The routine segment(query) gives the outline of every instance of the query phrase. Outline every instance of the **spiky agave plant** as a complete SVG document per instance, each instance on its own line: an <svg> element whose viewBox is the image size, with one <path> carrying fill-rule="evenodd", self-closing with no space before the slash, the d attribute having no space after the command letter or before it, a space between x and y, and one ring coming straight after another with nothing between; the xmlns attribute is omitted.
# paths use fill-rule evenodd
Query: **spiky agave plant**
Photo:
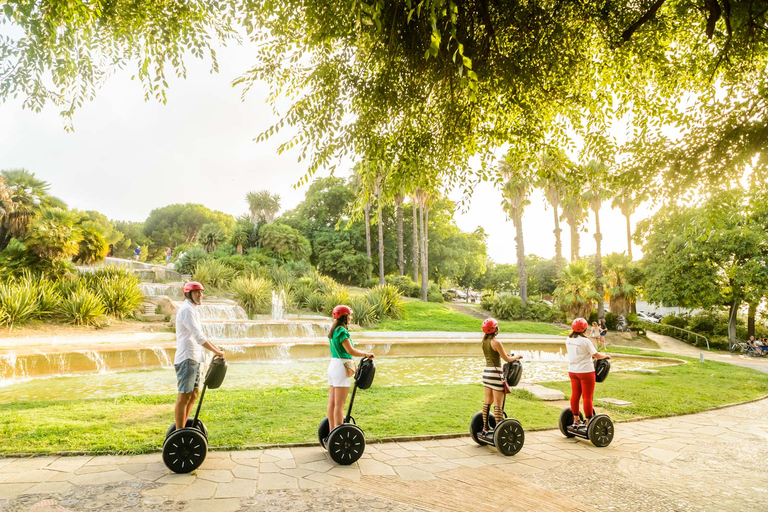
<svg viewBox="0 0 768 512"><path fill-rule="evenodd" d="M97 293L88 289L82 283L66 297L59 306L58 311L67 322L76 325L84 325L97 326L101 324L106 313L104 305L101 299Z"/></svg>
<svg viewBox="0 0 768 512"><path fill-rule="evenodd" d="M271 304L271 287L269 281L263 278L251 276L241 276L232 280L229 287L230 291L234 296L238 303L246 310L249 315L270 313Z"/></svg>

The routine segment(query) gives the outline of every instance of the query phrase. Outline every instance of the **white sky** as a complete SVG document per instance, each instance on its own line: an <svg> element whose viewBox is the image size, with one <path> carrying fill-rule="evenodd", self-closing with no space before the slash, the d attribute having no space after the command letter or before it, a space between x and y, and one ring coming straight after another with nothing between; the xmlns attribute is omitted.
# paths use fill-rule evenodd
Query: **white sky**
<svg viewBox="0 0 768 512"><path fill-rule="evenodd" d="M267 189L281 195L283 210L292 208L302 200L306 188L291 188L305 172L304 163L297 163L297 152L278 155L276 149L289 133L259 144L252 139L276 120L266 102L267 86L254 87L242 103L239 89L232 88L231 81L253 64L252 50L243 46L219 49L220 73L211 75L207 64L189 59L187 80L170 80L167 105L144 101L140 82L130 80L133 68L112 77L93 100L75 114L75 133L67 133L55 107L36 113L22 109L20 100L0 105L0 169L24 167L51 184L51 193L63 199L71 208L97 210L115 220L143 221L152 209L173 203L186 202L200 203L236 216L246 211L245 194L251 190ZM500 206L500 192L487 182L476 187L468 211L455 215L459 227L470 232L481 224L489 235L488 250L494 261L501 263L515 262L514 229ZM553 214L537 190L523 217L526 254L554 257ZM607 203L602 210L603 254L626 251L625 218ZM581 255L590 254L595 251L594 222L591 216L581 239ZM567 223L563 223L563 254L567 259L570 253ZM633 226L648 210L640 210L631 221ZM638 247L633 248L635 259L641 255Z"/></svg>

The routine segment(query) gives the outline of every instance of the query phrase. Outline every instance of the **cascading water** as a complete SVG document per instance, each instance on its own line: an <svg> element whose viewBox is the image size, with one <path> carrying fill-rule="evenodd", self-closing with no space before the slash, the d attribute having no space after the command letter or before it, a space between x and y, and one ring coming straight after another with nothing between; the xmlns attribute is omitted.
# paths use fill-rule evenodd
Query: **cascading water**
<svg viewBox="0 0 768 512"><path fill-rule="evenodd" d="M150 347L150 348L156 356L159 362L161 367L165 368L169 368L173 366L172 362L169 356L164 348L160 347ZM139 358L140 360L143 358Z"/></svg>
<svg viewBox="0 0 768 512"><path fill-rule="evenodd" d="M96 351L89 351L91 350L79 352L82 354L95 364L98 373L107 373L107 367L106 362L103 355Z"/></svg>
<svg viewBox="0 0 768 512"><path fill-rule="evenodd" d="M166 296L173 299L182 299L183 297L182 286L184 286L180 283L156 284L143 282L139 284L143 294L147 297Z"/></svg>
<svg viewBox="0 0 768 512"><path fill-rule="evenodd" d="M247 320L248 316L245 310L237 304L233 303L208 303L200 305L196 308L200 315L202 321L217 320Z"/></svg>
<svg viewBox="0 0 768 512"><path fill-rule="evenodd" d="M286 298L284 289L277 293L273 290L272 293L272 320L277 321L283 321L285 314L285 300Z"/></svg>

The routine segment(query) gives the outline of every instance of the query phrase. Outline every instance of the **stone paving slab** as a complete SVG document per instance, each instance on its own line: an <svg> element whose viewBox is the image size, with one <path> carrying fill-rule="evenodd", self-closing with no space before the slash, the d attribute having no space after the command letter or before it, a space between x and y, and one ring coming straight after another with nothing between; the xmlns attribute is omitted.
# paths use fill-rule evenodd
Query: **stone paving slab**
<svg viewBox="0 0 768 512"><path fill-rule="evenodd" d="M164 467L159 453L132 457L51 457L0 459L0 511L165 510L191 511L310 510L484 510L640 510L647 511L740 510L768 510L768 486L762 483L768 452L768 400L687 416L617 424L614 442L601 450L582 440L565 438L556 430L527 433L523 451L508 458L489 447L476 445L470 438L386 443L367 446L365 457L352 466L337 466L319 446L235 452L212 452L196 474L174 475Z"/></svg>

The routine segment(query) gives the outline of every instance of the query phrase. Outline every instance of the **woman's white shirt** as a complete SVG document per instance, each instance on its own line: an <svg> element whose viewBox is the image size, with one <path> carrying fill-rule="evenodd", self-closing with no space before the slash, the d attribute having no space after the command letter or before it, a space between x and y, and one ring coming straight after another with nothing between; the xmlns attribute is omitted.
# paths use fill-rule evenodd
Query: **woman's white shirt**
<svg viewBox="0 0 768 512"><path fill-rule="evenodd" d="M580 336L575 338L567 338L566 342L567 356L567 360L569 364L569 372L574 373L587 373L595 371L594 365L592 361L592 356L597 353L590 339L585 337Z"/></svg>

